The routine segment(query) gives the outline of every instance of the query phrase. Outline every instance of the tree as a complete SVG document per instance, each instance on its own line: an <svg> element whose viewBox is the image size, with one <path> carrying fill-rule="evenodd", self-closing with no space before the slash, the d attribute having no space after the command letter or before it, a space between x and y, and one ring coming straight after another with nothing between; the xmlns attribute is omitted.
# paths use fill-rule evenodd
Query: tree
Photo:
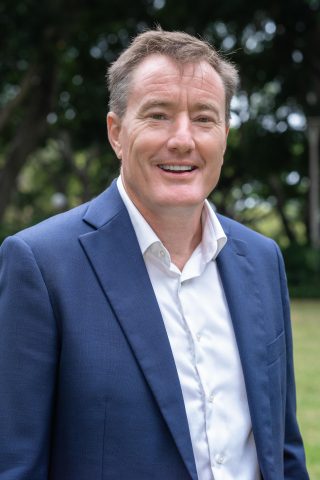
<svg viewBox="0 0 320 480"><path fill-rule="evenodd" d="M233 130L222 178L213 198L219 209L241 220L250 221L250 207L265 215L263 206L270 205L279 213L286 241L299 242L295 226L298 218L301 224L307 222L307 144L305 132L305 117L318 114L320 93L320 63L317 48L320 39L319 0L291 0L285 4L274 0L248 0L245 7L237 0L229 2L198 0L196 10L192 1L138 0L134 2L109 0L108 5L101 1L46 0L40 4L34 0L6 1L0 5L0 40L2 44L0 66L0 102L2 109L0 116L0 218L16 223L7 229L16 229L54 212L56 208L66 208L95 195L117 174L118 166L106 144L105 123L107 101L103 77L106 67L137 32L160 23L164 29L179 29L204 36L238 64L242 80L240 92L234 104L233 123L239 127Z"/></svg>

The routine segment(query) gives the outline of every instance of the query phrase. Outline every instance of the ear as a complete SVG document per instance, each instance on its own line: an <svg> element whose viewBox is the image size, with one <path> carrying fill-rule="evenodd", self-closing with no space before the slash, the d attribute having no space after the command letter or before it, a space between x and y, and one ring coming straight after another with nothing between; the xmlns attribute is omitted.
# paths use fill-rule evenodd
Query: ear
<svg viewBox="0 0 320 480"><path fill-rule="evenodd" d="M121 121L119 117L114 112L110 112L107 114L107 118L106 120L107 124L107 128L108 138L111 145L118 159L121 160L122 154L122 149L120 137L121 125Z"/></svg>

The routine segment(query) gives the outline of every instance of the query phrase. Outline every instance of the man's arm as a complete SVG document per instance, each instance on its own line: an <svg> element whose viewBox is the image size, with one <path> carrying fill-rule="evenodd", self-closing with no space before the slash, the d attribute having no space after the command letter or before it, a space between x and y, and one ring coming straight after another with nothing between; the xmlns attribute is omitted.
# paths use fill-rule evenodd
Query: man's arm
<svg viewBox="0 0 320 480"><path fill-rule="evenodd" d="M0 251L0 480L44 480L48 478L48 471L51 431L51 423L53 411L56 371L58 353L57 328L48 292L43 278L30 247L18 237L11 237L4 242Z"/></svg>
<svg viewBox="0 0 320 480"><path fill-rule="evenodd" d="M287 382L286 403L285 432L284 455L284 480L308 480L309 478L306 468L305 454L303 444L296 417L296 398L293 359L293 355L292 336L290 314L289 298L284 264L282 256L277 246L277 252L281 286L281 294L285 326L286 341L287 369Z"/></svg>

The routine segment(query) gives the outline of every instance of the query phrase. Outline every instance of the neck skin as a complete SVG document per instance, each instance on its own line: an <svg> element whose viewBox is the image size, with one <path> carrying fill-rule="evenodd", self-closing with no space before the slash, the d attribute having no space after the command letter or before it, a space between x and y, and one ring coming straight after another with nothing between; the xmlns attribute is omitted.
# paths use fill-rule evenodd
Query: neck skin
<svg viewBox="0 0 320 480"><path fill-rule="evenodd" d="M159 206L155 211L149 208L136 198L132 198L128 189L122 172L120 172L122 183L127 194L141 214L156 234L169 253L173 263L182 271L193 252L200 243L202 238L202 223L201 219L204 206L204 200L202 204L186 206Z"/></svg>
<svg viewBox="0 0 320 480"><path fill-rule="evenodd" d="M178 212L172 211L168 208L160 215L158 211L156 216L145 214L145 212L141 212L144 217L169 252L172 262L182 271L185 265L198 245L201 241L202 235L201 212L203 207L192 212L180 209Z"/></svg>
<svg viewBox="0 0 320 480"><path fill-rule="evenodd" d="M200 244L202 237L202 226L201 217L204 204L190 207L159 207L156 212L151 211L143 205L131 198L126 187L123 177L122 178L124 187L129 197L139 211L154 231L168 251L172 262L182 271L185 265L191 256L196 247Z"/></svg>

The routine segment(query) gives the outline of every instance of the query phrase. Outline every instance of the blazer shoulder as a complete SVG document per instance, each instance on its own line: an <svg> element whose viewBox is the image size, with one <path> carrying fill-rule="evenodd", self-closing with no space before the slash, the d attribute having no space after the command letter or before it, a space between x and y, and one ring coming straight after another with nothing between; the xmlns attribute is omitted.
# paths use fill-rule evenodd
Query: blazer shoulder
<svg viewBox="0 0 320 480"><path fill-rule="evenodd" d="M247 243L252 243L258 246L260 245L268 248L272 247L273 250L277 244L273 239L266 236L228 217L222 216L224 215L217 214L220 222L226 234L232 237Z"/></svg>
<svg viewBox="0 0 320 480"><path fill-rule="evenodd" d="M60 213L42 221L35 225L27 228L13 235L31 246L36 246L38 243L43 244L50 244L54 245L60 242L64 238L68 240L84 232L85 225L82 220L88 208L90 201L65 212Z"/></svg>
<svg viewBox="0 0 320 480"><path fill-rule="evenodd" d="M99 195L91 200L65 212L53 216L33 226L16 233L14 236L19 238L31 246L43 245L55 247L60 245L78 238L82 234L86 233L99 228L106 223L121 210L122 204L114 181L113 184Z"/></svg>
<svg viewBox="0 0 320 480"><path fill-rule="evenodd" d="M232 241L241 246L242 245L245 251L250 253L251 258L256 259L261 265L265 263L268 264L272 258L272 263L274 266L278 265L278 262L283 263L282 256L279 246L273 239L263 235L245 226L234 220L224 216L218 215L219 220L226 234Z"/></svg>

